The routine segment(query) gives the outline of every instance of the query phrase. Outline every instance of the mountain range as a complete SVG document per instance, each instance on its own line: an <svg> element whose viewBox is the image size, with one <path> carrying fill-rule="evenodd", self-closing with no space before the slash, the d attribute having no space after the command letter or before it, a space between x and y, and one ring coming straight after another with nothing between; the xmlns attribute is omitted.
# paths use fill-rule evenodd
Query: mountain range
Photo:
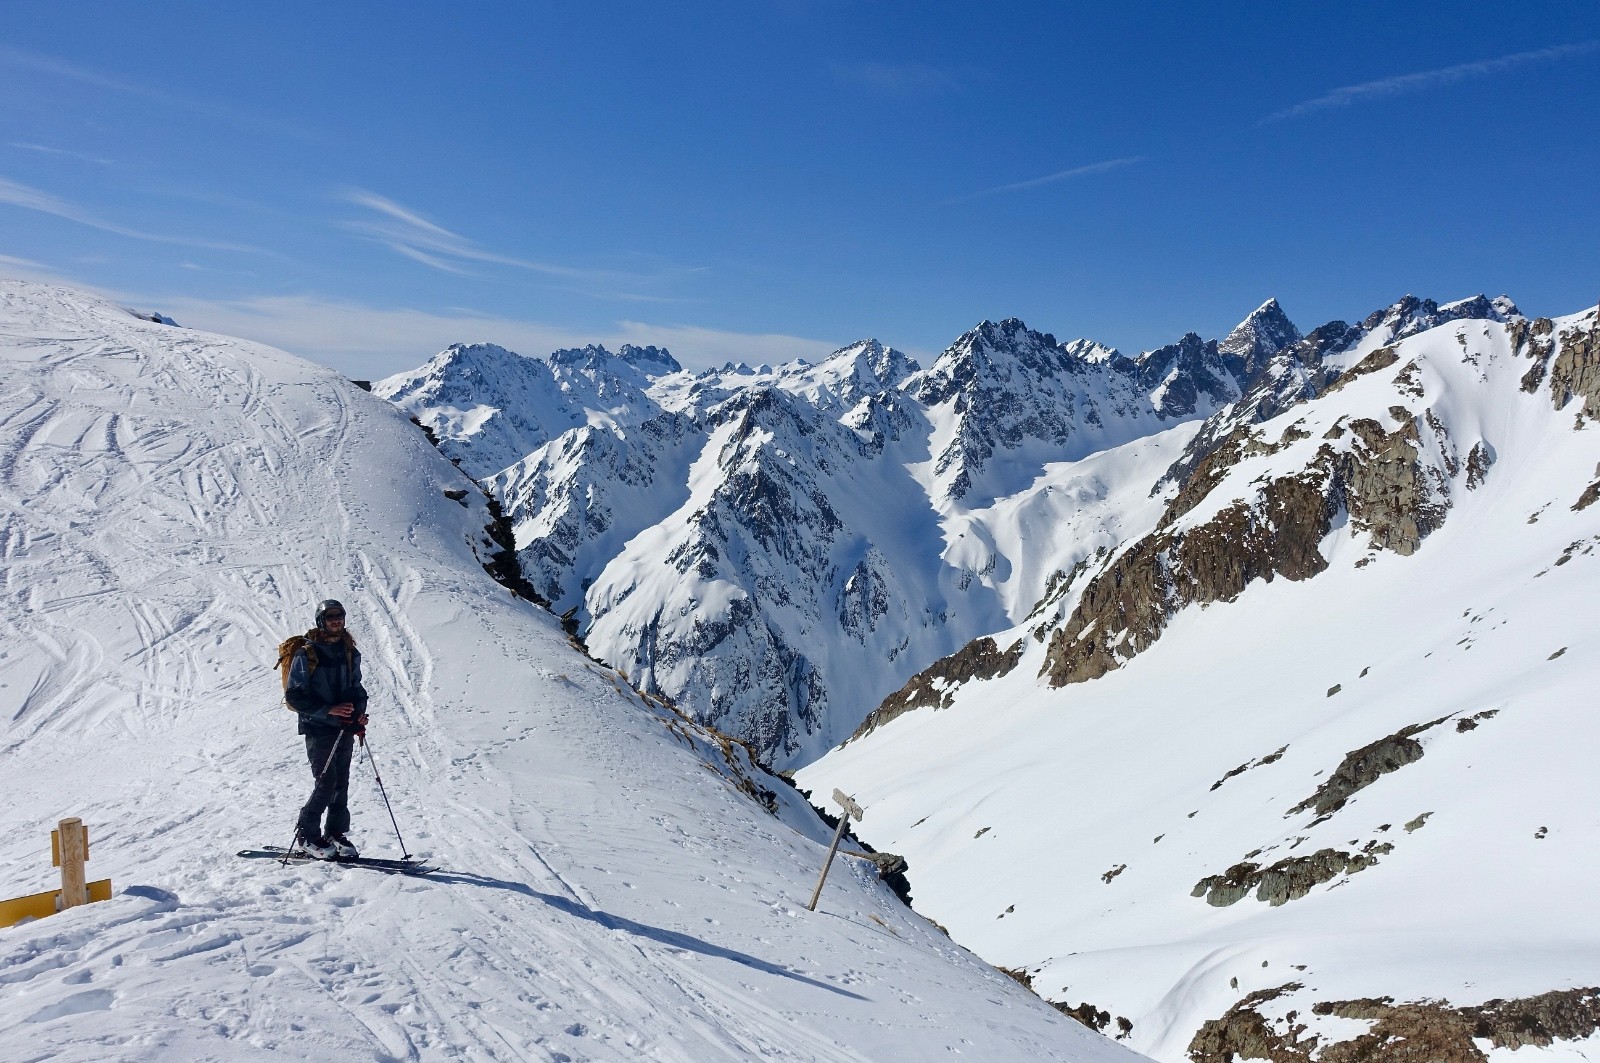
<svg viewBox="0 0 1600 1063"><path fill-rule="evenodd" d="M1132 358L1092 340L1061 342L1014 319L980 322L926 367L873 339L852 344L821 363L687 372L659 348L567 350L534 360L488 344L452 347L419 369L380 381L374 388L428 428L445 454L489 488L513 528L519 563L538 593L570 621L594 653L694 717L749 742L777 768L807 764L848 736L883 698L928 664L1026 617L1097 551L1110 549L1154 519L1163 500L1235 429L1318 395L1369 351L1449 321L1515 319L1513 303L1480 297L1444 306L1409 297L1355 325L1332 321L1304 337L1274 299L1264 303L1219 342L1193 335ZM1151 478L1143 466L1165 454L1164 476Z"/></svg>

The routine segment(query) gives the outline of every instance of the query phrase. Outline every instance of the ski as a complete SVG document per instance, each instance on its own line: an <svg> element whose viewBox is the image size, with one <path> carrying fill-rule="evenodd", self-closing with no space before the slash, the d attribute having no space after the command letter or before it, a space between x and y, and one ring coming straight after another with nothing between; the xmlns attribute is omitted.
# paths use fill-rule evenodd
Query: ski
<svg viewBox="0 0 1600 1063"><path fill-rule="evenodd" d="M266 846L258 849L247 849L237 852L238 857L254 859L270 859L295 863L324 863L347 867L361 867L396 874L421 875L440 870L419 857L407 859L390 859L362 857L322 860L301 850L288 850L278 846Z"/></svg>

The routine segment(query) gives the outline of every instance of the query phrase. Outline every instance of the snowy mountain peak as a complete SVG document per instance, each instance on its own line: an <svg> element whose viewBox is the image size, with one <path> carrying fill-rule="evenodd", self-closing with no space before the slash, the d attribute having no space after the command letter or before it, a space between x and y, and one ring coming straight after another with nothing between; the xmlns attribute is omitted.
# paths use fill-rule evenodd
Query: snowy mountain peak
<svg viewBox="0 0 1600 1063"><path fill-rule="evenodd" d="M894 348L885 346L875 339L868 338L840 349L830 356L827 362L845 361L866 366L887 386L895 384L920 368L915 359Z"/></svg>
<svg viewBox="0 0 1600 1063"><path fill-rule="evenodd" d="M1216 341L1203 341L1195 332L1186 333L1177 343L1145 353L1133 363L1120 362L1118 366L1131 367L1141 388L1149 394L1152 408L1163 418L1184 418L1205 414L1238 398L1241 390L1238 380L1219 351Z"/></svg>
<svg viewBox="0 0 1600 1063"><path fill-rule="evenodd" d="M1512 317L1521 317L1520 312L1511 300L1503 295L1492 300L1481 294L1442 305L1432 300L1408 294L1387 308L1372 313L1361 324L1368 332L1387 333L1390 340L1416 334L1448 321L1467 319L1479 319L1503 322Z"/></svg>
<svg viewBox="0 0 1600 1063"><path fill-rule="evenodd" d="M1475 319L1505 322L1515 317L1523 317L1521 311L1509 297L1503 294L1491 299L1482 293L1466 299L1459 300L1439 306L1438 311L1442 320Z"/></svg>
<svg viewBox="0 0 1600 1063"><path fill-rule="evenodd" d="M1059 348L1066 354L1085 363L1097 365L1109 363L1121 357L1120 350L1083 337L1061 343Z"/></svg>
<svg viewBox="0 0 1600 1063"><path fill-rule="evenodd" d="M666 348L649 345L642 347L631 344L623 344L618 353L623 360L651 376L663 375L682 371L683 367L670 353Z"/></svg>
<svg viewBox="0 0 1600 1063"><path fill-rule="evenodd" d="M962 335L942 353L932 366L908 386L919 400L930 405L937 405L985 381L1010 380L1019 375L1025 378L1048 376L1065 367L1066 361L1053 336L1030 329L1018 318L1008 318L996 323L986 319Z"/></svg>
<svg viewBox="0 0 1600 1063"><path fill-rule="evenodd" d="M1302 334L1285 313L1276 299L1266 301L1231 331L1218 345L1218 350L1235 379L1244 387L1278 351L1302 339Z"/></svg>
<svg viewBox="0 0 1600 1063"><path fill-rule="evenodd" d="M682 367L665 348L653 346L640 347L624 343L615 355L602 345L591 344L581 348L562 349L552 352L548 359L552 366L604 371L627 378L638 375L647 379L683 371Z"/></svg>
<svg viewBox="0 0 1600 1063"><path fill-rule="evenodd" d="M772 384L808 401L822 411L838 416L868 397L896 387L920 368L915 360L898 350L883 345L874 339L865 339L840 349L818 364L796 361L780 368L772 378Z"/></svg>
<svg viewBox="0 0 1600 1063"><path fill-rule="evenodd" d="M553 435L583 422L582 412L562 391L550 365L491 343L453 344L420 368L375 382L372 392L402 408L435 435L447 456L459 460L470 476L483 478L511 465L547 441Z"/></svg>

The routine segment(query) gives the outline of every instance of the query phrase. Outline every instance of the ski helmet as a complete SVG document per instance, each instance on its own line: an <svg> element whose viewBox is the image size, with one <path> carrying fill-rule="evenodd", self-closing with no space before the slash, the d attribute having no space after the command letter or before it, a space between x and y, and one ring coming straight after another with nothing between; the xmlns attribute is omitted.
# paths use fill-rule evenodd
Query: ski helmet
<svg viewBox="0 0 1600 1063"><path fill-rule="evenodd" d="M329 599L320 603L315 615L315 622L319 629L326 629L325 621L331 614L343 617L345 610L340 601Z"/></svg>

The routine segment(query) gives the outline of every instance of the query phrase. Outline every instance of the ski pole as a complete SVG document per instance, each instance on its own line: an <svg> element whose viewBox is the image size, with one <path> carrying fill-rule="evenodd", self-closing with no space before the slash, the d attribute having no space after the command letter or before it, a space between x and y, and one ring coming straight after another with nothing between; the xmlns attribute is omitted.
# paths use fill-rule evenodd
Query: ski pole
<svg viewBox="0 0 1600 1063"><path fill-rule="evenodd" d="M364 735L360 735L359 739L373 769L382 796L389 814L399 842L402 847L402 859L410 859L410 855L405 845L382 781L381 776L370 748L365 741Z"/></svg>
<svg viewBox="0 0 1600 1063"><path fill-rule="evenodd" d="M321 786L324 777L331 766L340 744L343 740L345 732L341 731L330 751L329 755L325 762L323 767L319 772L314 783L314 791ZM293 852L294 842L300 840L300 829L297 821L294 837L290 846L286 849L284 858L281 862L282 866L288 866L289 856Z"/></svg>

